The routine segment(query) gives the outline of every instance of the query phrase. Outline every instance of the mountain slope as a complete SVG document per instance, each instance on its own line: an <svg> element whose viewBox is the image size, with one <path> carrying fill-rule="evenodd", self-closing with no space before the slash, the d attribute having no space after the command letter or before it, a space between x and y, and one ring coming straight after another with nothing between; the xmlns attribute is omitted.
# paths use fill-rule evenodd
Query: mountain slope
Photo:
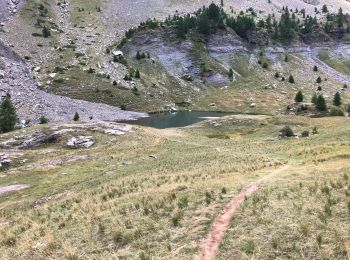
<svg viewBox="0 0 350 260"><path fill-rule="evenodd" d="M151 1L142 1L135 3L128 1L87 1L73 0L69 1L53 0L43 1L43 8L34 0L26 1L18 15L13 17L6 23L0 36L3 42L14 49L22 58L26 58L32 74L42 89L60 95L122 107L130 110L147 111L164 111L170 106L176 106L180 109L186 108L206 110L210 109L230 111L261 112L275 112L293 102L295 92L300 89L304 89L308 97L319 87L315 82L318 75L326 80L321 85L324 93L330 100L337 90L344 92L344 100L348 100L349 96L347 91L341 89L347 78L337 77L324 67L320 70L319 75L305 73L319 62L315 59L318 50L311 46L315 55L304 55L303 49L309 46L299 43L292 48L281 45L272 46L268 48L249 45L232 32L215 35L208 39L194 34L182 43L177 40L172 30L150 30L136 35L124 48L127 65L113 61L113 55L105 50L120 41L126 30L151 17L164 19L169 15L193 12L210 1L157 1L157 5ZM244 10L253 6L259 17L263 17L272 12L278 16L283 5L287 3L274 1L269 4L264 1L224 1L224 8L230 15L236 15L239 10ZM346 11L349 7L348 1L340 1L335 4L328 1L314 1L310 4L295 0L288 3L292 7L304 8L308 14L315 15L315 5L319 10L325 2L331 11L336 11L340 6ZM276 71L286 78L292 75L297 79L294 85L274 79ZM123 80L134 69L140 69L141 78L130 81ZM137 51L150 52L151 57L140 61L135 59ZM340 50L346 46L336 42L325 44L317 44L317 38L313 45L322 45L326 50L333 43ZM44 27L51 28L51 37L45 38L40 36ZM293 61L289 63L283 62L283 57L289 52ZM228 76L230 67L234 69L235 79L231 82ZM270 67L264 70L258 63L263 59ZM271 98L274 102L265 102ZM40 66L40 70L33 69Z"/></svg>

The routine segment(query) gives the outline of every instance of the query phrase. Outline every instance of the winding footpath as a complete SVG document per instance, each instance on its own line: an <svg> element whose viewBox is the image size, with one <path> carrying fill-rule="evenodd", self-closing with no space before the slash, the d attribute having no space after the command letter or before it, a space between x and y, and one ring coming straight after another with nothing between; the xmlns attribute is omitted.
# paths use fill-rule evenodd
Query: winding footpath
<svg viewBox="0 0 350 260"><path fill-rule="evenodd" d="M233 215L238 207L244 202L245 198L251 196L254 192L258 190L262 183L262 181L258 181L251 184L246 187L236 196L227 204L223 211L214 221L211 229L206 239L202 241L199 247L200 251L195 260L209 260L214 258L218 250L220 244L223 239L225 234L231 223Z"/></svg>

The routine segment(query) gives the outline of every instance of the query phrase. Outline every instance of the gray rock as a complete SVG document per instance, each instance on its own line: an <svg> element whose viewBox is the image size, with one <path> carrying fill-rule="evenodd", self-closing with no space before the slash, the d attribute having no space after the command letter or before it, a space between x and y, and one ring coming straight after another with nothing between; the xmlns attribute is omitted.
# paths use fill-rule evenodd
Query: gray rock
<svg viewBox="0 0 350 260"><path fill-rule="evenodd" d="M9 158L9 155L7 154L0 154L0 168L7 167L10 165L11 161Z"/></svg>
<svg viewBox="0 0 350 260"><path fill-rule="evenodd" d="M87 148L91 147L94 143L94 142L91 136L79 136L77 137L73 137L68 140L67 145L68 147L81 148Z"/></svg>

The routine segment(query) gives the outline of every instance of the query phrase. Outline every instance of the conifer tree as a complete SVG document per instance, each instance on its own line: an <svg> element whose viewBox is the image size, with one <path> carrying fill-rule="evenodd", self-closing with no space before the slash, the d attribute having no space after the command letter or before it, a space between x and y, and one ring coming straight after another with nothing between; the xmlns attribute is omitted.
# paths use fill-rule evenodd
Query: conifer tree
<svg viewBox="0 0 350 260"><path fill-rule="evenodd" d="M42 30L42 33L44 38L49 38L47 37L51 36L51 33L49 29L45 26L44 26Z"/></svg>
<svg viewBox="0 0 350 260"><path fill-rule="evenodd" d="M0 131L5 133L14 130L15 125L18 119L16 112L16 110L11 100L11 98L9 94L7 94L7 95L2 102L0 106Z"/></svg>
<svg viewBox="0 0 350 260"><path fill-rule="evenodd" d="M228 75L231 80L233 77L233 73L234 75L233 70L234 69L230 68L229 73Z"/></svg>
<svg viewBox="0 0 350 260"><path fill-rule="evenodd" d="M290 75L288 80L290 84L291 83L295 83L294 77L291 75Z"/></svg>
<svg viewBox="0 0 350 260"><path fill-rule="evenodd" d="M303 98L304 99L302 91L298 91L295 97L295 101L299 103L299 102L303 102Z"/></svg>
<svg viewBox="0 0 350 260"><path fill-rule="evenodd" d="M198 28L199 32L205 35L209 35L210 33L210 24L208 16L206 13L204 13L199 17L198 24Z"/></svg>
<svg viewBox="0 0 350 260"><path fill-rule="evenodd" d="M341 99L340 93L338 92L336 92L335 96L334 94L333 105L338 106L340 106L342 104Z"/></svg>
<svg viewBox="0 0 350 260"><path fill-rule="evenodd" d="M74 115L73 120L74 121L79 121L80 117L77 111Z"/></svg>
<svg viewBox="0 0 350 260"><path fill-rule="evenodd" d="M322 12L324 13L328 13L328 9L326 5L324 4L322 8Z"/></svg>
<svg viewBox="0 0 350 260"><path fill-rule="evenodd" d="M337 19L338 27L341 28L343 27L344 23L344 17L343 12L341 7L338 12Z"/></svg>
<svg viewBox="0 0 350 260"><path fill-rule="evenodd" d="M316 102L316 104L315 105L317 110L322 111L326 111L327 109L326 101L325 100L322 94L318 96Z"/></svg>

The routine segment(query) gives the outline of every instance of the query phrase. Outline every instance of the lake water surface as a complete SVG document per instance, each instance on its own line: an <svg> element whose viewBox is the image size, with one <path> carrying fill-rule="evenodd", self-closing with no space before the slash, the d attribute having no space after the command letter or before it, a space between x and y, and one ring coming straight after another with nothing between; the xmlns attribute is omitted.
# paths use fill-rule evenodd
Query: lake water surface
<svg viewBox="0 0 350 260"><path fill-rule="evenodd" d="M173 113L167 112L162 113L150 114L150 117L146 118L142 118L137 120L131 121L126 121L127 123L145 126L152 127L160 129L170 128L181 127L187 126L210 118L216 118L234 114L232 113L215 112L195 111L181 111Z"/></svg>

